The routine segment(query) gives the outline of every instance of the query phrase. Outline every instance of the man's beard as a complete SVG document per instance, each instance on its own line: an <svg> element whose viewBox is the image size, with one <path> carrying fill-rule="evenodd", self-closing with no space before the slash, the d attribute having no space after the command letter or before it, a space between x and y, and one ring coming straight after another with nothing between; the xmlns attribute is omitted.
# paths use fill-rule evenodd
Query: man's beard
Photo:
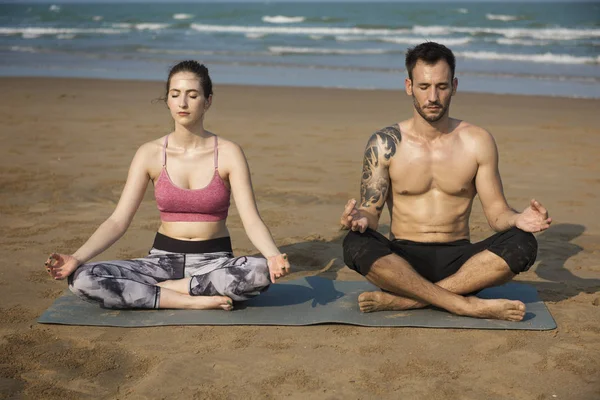
<svg viewBox="0 0 600 400"><path fill-rule="evenodd" d="M428 104L428 107L432 106L436 106L440 107L439 114L433 115L427 115L424 110L419 103L413 93L413 103L415 108L421 117L427 121L431 123L436 122L443 118L447 114L451 99L448 99L448 103L444 105L438 102Z"/></svg>

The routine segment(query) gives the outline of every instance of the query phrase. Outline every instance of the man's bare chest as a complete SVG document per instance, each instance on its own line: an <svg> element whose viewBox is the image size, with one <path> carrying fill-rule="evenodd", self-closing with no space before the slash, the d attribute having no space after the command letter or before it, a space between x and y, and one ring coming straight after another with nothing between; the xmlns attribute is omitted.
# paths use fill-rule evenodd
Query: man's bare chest
<svg viewBox="0 0 600 400"><path fill-rule="evenodd" d="M398 151L391 161L389 170L392 189L396 194L405 195L421 195L431 191L436 191L455 196L472 196L475 190L474 179L477 172L477 162L474 156L459 146L450 147L442 149L429 148L416 146L405 146Z"/></svg>

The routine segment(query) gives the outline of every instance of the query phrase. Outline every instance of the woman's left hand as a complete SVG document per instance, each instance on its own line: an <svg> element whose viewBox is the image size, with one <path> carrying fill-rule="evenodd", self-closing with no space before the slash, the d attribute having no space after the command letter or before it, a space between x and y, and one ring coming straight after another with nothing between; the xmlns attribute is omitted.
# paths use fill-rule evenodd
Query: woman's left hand
<svg viewBox="0 0 600 400"><path fill-rule="evenodd" d="M274 256L268 257L267 261L270 274L271 281L275 283L275 280L280 278L290 273L291 269L288 259L287 254L283 253L285 254L281 254Z"/></svg>

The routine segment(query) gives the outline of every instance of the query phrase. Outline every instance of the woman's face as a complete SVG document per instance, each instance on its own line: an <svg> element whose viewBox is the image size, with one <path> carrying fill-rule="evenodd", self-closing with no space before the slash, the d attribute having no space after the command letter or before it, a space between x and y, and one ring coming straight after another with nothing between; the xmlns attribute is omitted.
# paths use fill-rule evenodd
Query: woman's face
<svg viewBox="0 0 600 400"><path fill-rule="evenodd" d="M211 100L211 95L208 99L204 97L200 79L197 75L191 72L180 72L173 75L171 78L167 95L167 105L175 122L186 127L191 127L203 120L203 116L210 106Z"/></svg>

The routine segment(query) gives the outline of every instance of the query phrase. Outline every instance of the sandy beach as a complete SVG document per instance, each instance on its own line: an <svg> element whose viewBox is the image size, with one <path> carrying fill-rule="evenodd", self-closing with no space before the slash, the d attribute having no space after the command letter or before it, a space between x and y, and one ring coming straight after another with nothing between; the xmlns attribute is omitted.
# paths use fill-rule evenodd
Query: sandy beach
<svg viewBox="0 0 600 400"><path fill-rule="evenodd" d="M0 398L55 399L280 399L600 399L600 206L600 100L460 93L453 99L451 115L484 127L494 134L500 151L500 169L508 202L521 211L533 196L546 206L554 220L551 229L537 236L540 248L536 265L516 279L535 286L559 326L551 332L400 328L369 328L340 325L300 327L224 326L195 326L127 329L36 324L37 317L66 289L66 282L49 279L42 265L50 251L74 252L114 209L136 147L171 131L170 117L163 103L151 101L162 94L163 82L33 78L1 78L0 215ZM411 100L401 91L225 86L217 84L206 128L241 145L249 161L259 210L280 248L288 253L294 272L287 279L313 275L342 280L364 279L342 263L339 216L347 199L358 196L364 146L371 132L411 116ZM151 187L126 235L97 259L131 258L146 255L160 222ZM235 254L256 254L233 206L228 221ZM477 198L471 220L472 241L480 240L491 234ZM380 231L387 233L389 217L385 214Z"/></svg>

